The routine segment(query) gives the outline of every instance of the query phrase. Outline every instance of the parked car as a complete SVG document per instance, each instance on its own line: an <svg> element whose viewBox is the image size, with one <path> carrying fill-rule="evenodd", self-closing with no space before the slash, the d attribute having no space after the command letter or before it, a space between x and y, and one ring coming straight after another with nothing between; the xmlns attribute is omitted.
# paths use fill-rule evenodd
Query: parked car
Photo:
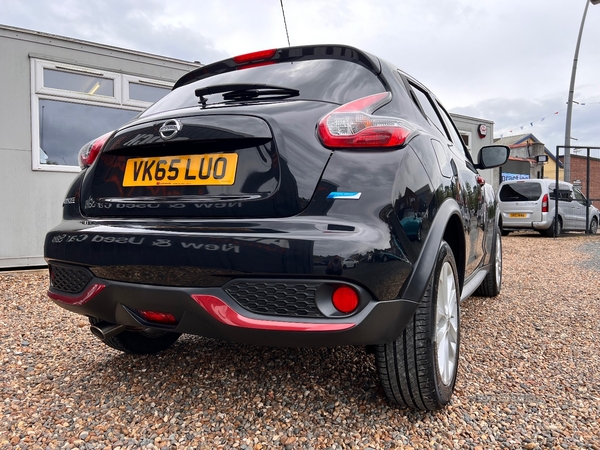
<svg viewBox="0 0 600 450"><path fill-rule="evenodd" d="M343 269L352 268L356 267L358 265L358 261L355 260L350 258L346 258L343 262Z"/></svg>
<svg viewBox="0 0 600 450"><path fill-rule="evenodd" d="M428 89L394 65L358 49L336 44L275 49L238 56L198 68L180 78L171 92L132 121L86 145L80 152L81 172L68 190L63 206L63 221L46 235L45 254L50 269L50 298L63 308L89 317L92 332L110 347L125 352L147 354L168 349L183 332L256 345L301 346L364 345L373 350L384 391L391 402L430 411L447 405L455 385L460 344L459 302L474 292L494 297L501 289L502 254L495 193L478 175L478 170L503 165L509 156L507 146L483 147L473 162L446 110ZM407 205L418 205L423 221L421 240L411 240L398 215ZM366 259L377 252L395 256L377 264L361 264L347 272L339 263L349 258ZM470 207L479 217L461 214Z"/></svg>
<svg viewBox="0 0 600 450"><path fill-rule="evenodd" d="M501 214L501 226L504 236L513 230L533 229L544 235L549 236L559 235L564 231L588 231L594 235L597 231L600 217L599 210L592 205L588 205L588 201L578 188L567 182L559 181L558 194L558 202L556 197L556 181L547 179L508 180L500 184L498 195ZM558 203L558 221L555 222L555 204ZM588 212L588 218L586 223L586 208Z"/></svg>

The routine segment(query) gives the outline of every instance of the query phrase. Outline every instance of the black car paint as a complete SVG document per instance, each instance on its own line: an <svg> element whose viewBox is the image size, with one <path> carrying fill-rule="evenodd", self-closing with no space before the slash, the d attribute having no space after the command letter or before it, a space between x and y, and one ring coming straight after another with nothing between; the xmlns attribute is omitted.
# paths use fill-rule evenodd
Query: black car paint
<svg viewBox="0 0 600 450"><path fill-rule="evenodd" d="M176 116L191 123L209 115L212 122L227 122L233 114L265 121L276 139L279 175L288 182L283 200L267 194L261 203L238 192L209 188L197 189L193 202L188 201L189 189L157 188L153 198L124 199L133 194L119 185L120 162L111 166L111 152L103 153L94 165L79 175L68 192L62 223L46 235L45 255L49 263L65 263L86 268L107 287L83 307L58 302L62 307L111 322L135 326L161 326L144 323L132 311L137 307L173 311L180 321L173 330L250 343L302 346L381 343L395 340L409 321L425 290L441 240L448 241L456 255L461 287L481 271L487 271L497 215L494 197L477 182L477 171L465 150L453 148L450 170L437 156L431 140L449 141L426 120L407 89L407 76L382 60L379 75L396 100L381 108L376 114L404 117L421 128L403 148L388 150L329 150L321 146L313 129L319 119L339 105L334 103L291 99L285 101L171 110L155 114L150 111L121 129L107 142L107 149L118 148L115 154L129 155L126 143L148 140L145 150L157 155L164 151L178 154L159 139L151 143L159 125ZM246 278L267 279L323 280L351 285L363 292L360 308L350 317L355 326L345 331L304 333L241 329L218 323L189 298L192 293L215 292L223 297L222 287L232 280ZM423 241L410 241L397 216L403 208L414 207L423 215ZM323 262L336 256L360 260L358 267L328 276ZM249 124L239 141L255 143L269 138ZM360 200L328 199L329 192L362 192ZM241 178L265 174L243 165ZM231 301L230 306L247 317L258 317ZM312 120L296 123L295 114L300 109ZM94 183L102 180L102 196L94 196ZM384 262L375 256L382 252L396 256ZM315 320L319 322L340 321L335 317ZM296 323L316 319L293 318Z"/></svg>

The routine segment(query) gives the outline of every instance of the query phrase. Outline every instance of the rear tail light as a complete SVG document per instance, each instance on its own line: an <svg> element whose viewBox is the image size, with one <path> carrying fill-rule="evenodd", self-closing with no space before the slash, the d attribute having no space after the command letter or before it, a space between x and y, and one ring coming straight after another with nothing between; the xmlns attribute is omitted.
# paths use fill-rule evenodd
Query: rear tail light
<svg viewBox="0 0 600 450"><path fill-rule="evenodd" d="M549 201L548 194L545 194L542 200L542 211L543 213L547 213L549 208Z"/></svg>
<svg viewBox="0 0 600 450"><path fill-rule="evenodd" d="M100 151L113 132L111 131L89 142L82 147L79 151L78 155L79 165L81 169L89 167L95 160L100 152Z"/></svg>
<svg viewBox="0 0 600 450"><path fill-rule="evenodd" d="M254 63L270 59L275 55L277 49L270 49L268 50L258 51L237 56L233 58L234 62L237 64Z"/></svg>
<svg viewBox="0 0 600 450"><path fill-rule="evenodd" d="M372 115L372 113L382 106L390 102L392 98L392 93L384 92L359 99L346 104L334 110L319 121L318 126L318 134L324 146L331 148L383 148L403 146L408 137L415 128L407 121L399 118L379 116Z"/></svg>
<svg viewBox="0 0 600 450"><path fill-rule="evenodd" d="M271 59L276 53L277 49L270 49L241 55L232 58L236 64L239 65L238 70L267 65L272 64L278 62Z"/></svg>

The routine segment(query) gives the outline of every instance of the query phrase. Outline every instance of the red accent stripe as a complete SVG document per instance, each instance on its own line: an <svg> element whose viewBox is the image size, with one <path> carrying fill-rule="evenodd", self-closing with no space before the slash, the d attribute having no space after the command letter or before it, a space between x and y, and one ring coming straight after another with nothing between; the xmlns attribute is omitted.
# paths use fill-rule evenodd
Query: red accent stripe
<svg viewBox="0 0 600 450"><path fill-rule="evenodd" d="M47 292L48 297L56 301L67 304L79 306L85 304L105 288L106 286L102 284L94 284L86 291L77 297L69 296L63 294L59 294L49 291Z"/></svg>
<svg viewBox="0 0 600 450"><path fill-rule="evenodd" d="M286 331L305 331L312 332L335 331L340 331L350 329L356 325L353 323L321 323L289 322L254 319L239 314L220 299L214 296L208 295L200 295L196 294L191 297L219 322L232 326L244 328L267 330Z"/></svg>

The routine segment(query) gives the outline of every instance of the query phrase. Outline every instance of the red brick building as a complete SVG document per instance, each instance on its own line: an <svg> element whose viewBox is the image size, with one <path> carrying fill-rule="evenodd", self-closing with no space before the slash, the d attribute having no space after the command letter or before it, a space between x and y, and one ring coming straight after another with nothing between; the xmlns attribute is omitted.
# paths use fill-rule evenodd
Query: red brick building
<svg viewBox="0 0 600 450"><path fill-rule="evenodd" d="M590 178L590 192L586 193L587 185L587 155L583 154L576 154L571 151L571 182L575 185L579 186L582 192L591 200L596 200L596 206L600 201L600 158L590 157L590 166L589 170ZM562 163L564 158L562 155L560 159Z"/></svg>

